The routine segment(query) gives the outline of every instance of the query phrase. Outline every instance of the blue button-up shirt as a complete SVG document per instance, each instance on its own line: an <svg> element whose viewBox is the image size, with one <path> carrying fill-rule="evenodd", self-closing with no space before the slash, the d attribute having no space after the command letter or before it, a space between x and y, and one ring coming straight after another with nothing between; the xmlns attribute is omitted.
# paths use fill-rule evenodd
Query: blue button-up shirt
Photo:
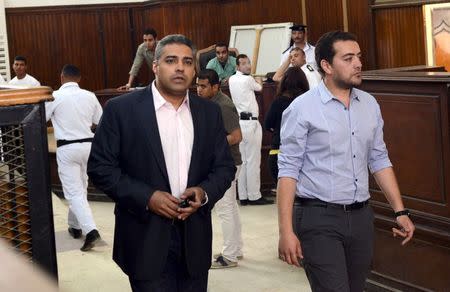
<svg viewBox="0 0 450 292"><path fill-rule="evenodd" d="M355 88L351 91L349 109L333 96L322 81L319 86L296 98L284 112L282 120L280 153L278 157L279 177L289 177L297 180L297 186L296 195L304 198L314 198L329 202L341 204L348 204L365 201L370 197L368 189L368 167L372 173L392 166L383 138L383 121L380 108L374 97L367 93Z"/></svg>

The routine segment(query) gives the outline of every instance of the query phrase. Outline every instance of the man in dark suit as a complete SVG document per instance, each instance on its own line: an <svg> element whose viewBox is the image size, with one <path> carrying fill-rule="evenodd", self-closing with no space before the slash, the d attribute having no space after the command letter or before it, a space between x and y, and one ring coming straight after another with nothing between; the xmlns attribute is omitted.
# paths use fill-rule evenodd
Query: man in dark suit
<svg viewBox="0 0 450 292"><path fill-rule="evenodd" d="M171 35L162 39L157 45L153 67L156 78L154 82L145 89L126 94L109 101L95 135L88 165L88 173L94 184L116 202L115 213L116 218L113 257L116 262L129 277L132 291L206 291L211 258L212 229L210 212L214 205L229 187L236 171L227 143L220 110L217 105L188 93L188 88L195 76L194 55L191 41L182 35ZM188 204L184 208L180 203L187 200Z"/></svg>

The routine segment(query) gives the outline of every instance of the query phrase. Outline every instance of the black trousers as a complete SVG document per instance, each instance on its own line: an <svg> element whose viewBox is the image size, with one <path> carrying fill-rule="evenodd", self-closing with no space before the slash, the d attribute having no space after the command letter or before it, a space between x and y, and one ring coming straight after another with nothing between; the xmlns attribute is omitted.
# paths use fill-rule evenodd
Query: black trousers
<svg viewBox="0 0 450 292"><path fill-rule="evenodd" d="M369 271L373 253L374 228L373 221L373 211L369 205L357 210L347 211L332 207L302 206L297 200L294 204L294 212L293 219L294 229L300 241L304 258L303 265L310 285L313 292L332 291L347 292L362 292L365 288L365 281Z"/></svg>
<svg viewBox="0 0 450 292"><path fill-rule="evenodd" d="M129 279L131 287L133 292L207 292L208 274L208 270L196 276L190 276L187 270L185 258L183 250L184 243L183 240L183 230L182 226L176 224L172 226L170 246L167 260L162 274L159 279L152 281L143 281L141 280Z"/></svg>
<svg viewBox="0 0 450 292"><path fill-rule="evenodd" d="M278 165L278 154L268 155L268 165L270 173L275 183L276 185L278 181L278 170L279 172Z"/></svg>

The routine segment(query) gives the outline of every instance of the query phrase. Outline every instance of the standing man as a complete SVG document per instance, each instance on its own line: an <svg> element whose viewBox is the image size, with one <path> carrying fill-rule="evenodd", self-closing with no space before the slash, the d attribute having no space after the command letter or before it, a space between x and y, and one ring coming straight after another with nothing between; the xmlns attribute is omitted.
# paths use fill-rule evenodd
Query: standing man
<svg viewBox="0 0 450 292"><path fill-rule="evenodd" d="M300 67L305 74L308 81L309 87L311 89L319 85L322 78L318 72L314 69L312 65L306 63L305 54L303 50L297 47L292 48L288 58L278 69L274 75L272 79L275 81L280 82L282 79L285 73L289 67Z"/></svg>
<svg viewBox="0 0 450 292"><path fill-rule="evenodd" d="M283 114L281 134L281 151L278 159L279 171L278 194L279 228L279 255L282 260L297 266L302 262L313 291L346 291L363 292L372 257L374 235L373 212L369 204L368 167L393 209L396 220L401 229L393 229L394 234L404 237L403 245L412 238L415 228L409 217L409 212L405 209L383 138L383 121L379 106L374 97L365 92L354 88L361 84L361 51L354 35L346 32L334 31L323 35L318 42L316 52L316 59L324 79L320 85L297 98Z"/></svg>
<svg viewBox="0 0 450 292"><path fill-rule="evenodd" d="M262 91L262 82L261 78L254 79L250 74L251 70L251 64L249 58L243 54L239 54L236 59L237 69L236 74L230 77L229 82L229 87L232 99L240 116L240 123L243 139L239 146L243 163L241 169L238 179L238 190L241 205L258 205L273 204L273 201L265 199L261 194L260 189L260 169L261 157L262 135L262 127L258 120L259 114L259 108L256 100L255 91Z"/></svg>
<svg viewBox="0 0 450 292"><path fill-rule="evenodd" d="M115 231L113 255L114 260L128 276L133 291L207 291L208 271L211 265L212 228L210 211L230 186L236 170L228 145L219 106L189 93L188 89L195 75L194 55L192 42L183 35L168 35L157 44L153 68L156 78L154 82L146 88L110 100L105 108L102 120L96 131L87 171L95 185L115 201Z"/></svg>
<svg viewBox="0 0 450 292"><path fill-rule="evenodd" d="M205 69L212 69L216 71L219 76L220 81L223 83L227 83L230 76L236 73L236 58L229 55L228 45L225 43L218 43L215 47L216 57L210 60L207 65Z"/></svg>
<svg viewBox="0 0 450 292"><path fill-rule="evenodd" d="M150 69L152 68L154 57L155 48L157 43L157 33L153 28L149 28L144 31L143 36L143 43L138 47L131 69L129 73L129 78L128 83L118 88L118 90L128 90L132 87L134 80L138 73L142 65L144 60L145 60Z"/></svg>
<svg viewBox="0 0 450 292"><path fill-rule="evenodd" d="M25 57L21 56L16 56L14 60L13 66L13 70L16 76L8 82L8 84L13 85L27 87L37 87L41 85L39 81L37 80L32 76L28 74L27 73L27 61Z"/></svg>
<svg viewBox="0 0 450 292"><path fill-rule="evenodd" d="M236 267L239 259L243 256L242 250L243 246L240 216L236 198L236 182L242 162L239 150L239 144L242 139L242 134L240 129L238 113L231 99L220 91L220 82L217 73L211 69L205 69L198 74L197 79L197 92L199 96L217 103L221 109L224 125L227 135L227 141L237 169L234 179L222 199L217 202L215 209L222 223L223 239L223 248L221 254L215 255L215 260L212 264L213 269Z"/></svg>
<svg viewBox="0 0 450 292"><path fill-rule="evenodd" d="M87 199L87 189L88 185L87 164L93 138L92 127L98 124L102 114L102 109L95 95L91 92L81 89L78 84L81 79L80 69L73 65L65 65L62 70L61 77L61 88L53 93L54 101L46 103L46 117L47 121L51 119L54 129L54 133L57 144L56 157L57 155L58 172L63 188L64 195L69 204L68 222L70 235L74 238L80 238L83 232L86 236L85 243L81 248L82 251L87 251L93 248L96 242L100 240L100 236L97 230Z"/></svg>
<svg viewBox="0 0 450 292"><path fill-rule="evenodd" d="M306 25L300 24L295 24L289 28L292 30L291 39L291 46L283 52L281 57L280 66L289 58L290 51L295 47L297 47L303 50L305 54L306 58L306 63L311 65L317 69L317 64L315 60L315 47L307 42L307 36Z"/></svg>

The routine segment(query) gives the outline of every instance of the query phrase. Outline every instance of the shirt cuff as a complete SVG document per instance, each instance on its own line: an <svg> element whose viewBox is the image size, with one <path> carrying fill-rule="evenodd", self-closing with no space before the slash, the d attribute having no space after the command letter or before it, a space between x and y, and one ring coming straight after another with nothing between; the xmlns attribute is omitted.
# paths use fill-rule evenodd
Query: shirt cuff
<svg viewBox="0 0 450 292"><path fill-rule="evenodd" d="M201 205L202 206L206 205L207 204L209 200L208 196L206 192L204 192L205 194L205 196Z"/></svg>
<svg viewBox="0 0 450 292"><path fill-rule="evenodd" d="M280 169L278 174L278 178L287 177L294 179L298 181L299 177L299 172L295 170L284 169Z"/></svg>
<svg viewBox="0 0 450 292"><path fill-rule="evenodd" d="M384 159L372 162L369 166L369 168L372 174L373 174L383 169L393 166L389 158L386 158Z"/></svg>

